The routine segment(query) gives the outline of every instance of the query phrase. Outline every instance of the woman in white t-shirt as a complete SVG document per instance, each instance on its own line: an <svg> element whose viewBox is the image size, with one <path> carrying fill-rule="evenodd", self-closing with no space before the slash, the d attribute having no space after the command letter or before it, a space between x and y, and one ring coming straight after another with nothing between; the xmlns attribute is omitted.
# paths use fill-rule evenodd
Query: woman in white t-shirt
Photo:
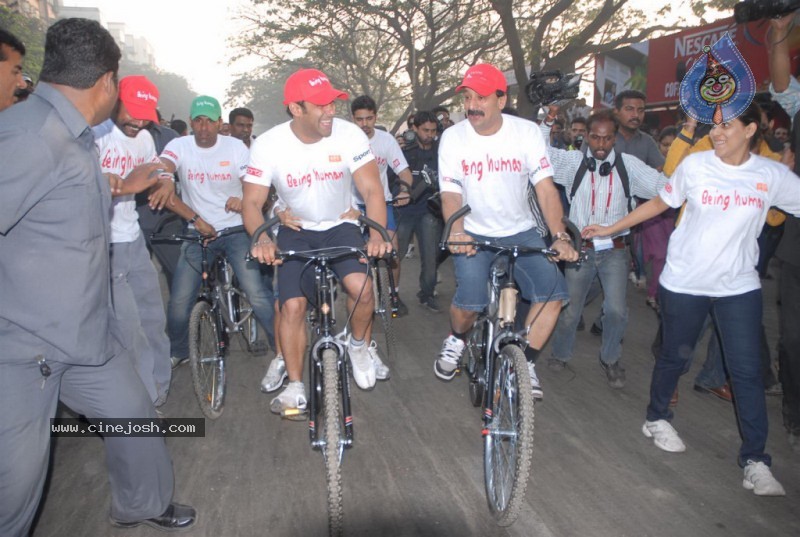
<svg viewBox="0 0 800 537"><path fill-rule="evenodd" d="M760 366L760 338L762 314L762 295L756 265L758 254L757 239L770 205L800 215L800 179L784 165L750 153L759 141L760 108L752 103L740 117L712 128L711 135L715 150L691 154L680 165L657 197L642 205L610 227L589 226L583 230L584 238L613 235L686 202L684 216L669 240L666 265L660 279L659 289L664 342L653 372L646 421L642 429L645 436L653 438L656 446L669 452L682 452L686 447L670 423L673 416L668 404L688 361L706 316L710 313L721 342L725 364L730 377L742 443L739 454L739 465L744 468L743 486L758 495L785 495L785 490L770 472L771 457L765 452L768 425L764 390Z"/></svg>

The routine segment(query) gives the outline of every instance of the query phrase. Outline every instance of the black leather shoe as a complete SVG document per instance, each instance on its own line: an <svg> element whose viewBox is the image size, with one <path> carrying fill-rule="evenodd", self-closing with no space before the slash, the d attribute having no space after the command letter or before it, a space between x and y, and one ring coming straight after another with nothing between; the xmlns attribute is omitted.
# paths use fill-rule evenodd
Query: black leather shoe
<svg viewBox="0 0 800 537"><path fill-rule="evenodd" d="M162 515L144 520L132 522L123 522L115 520L111 518L112 525L122 528L132 528L143 524L162 531L169 532L180 532L188 530L195 524L197 516L194 508L188 506L173 502L168 507Z"/></svg>

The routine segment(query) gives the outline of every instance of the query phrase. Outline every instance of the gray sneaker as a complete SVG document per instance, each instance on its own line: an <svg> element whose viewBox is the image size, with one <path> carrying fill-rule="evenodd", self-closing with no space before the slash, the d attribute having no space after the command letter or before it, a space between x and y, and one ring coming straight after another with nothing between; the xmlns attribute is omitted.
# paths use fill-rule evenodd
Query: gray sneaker
<svg viewBox="0 0 800 537"><path fill-rule="evenodd" d="M543 391L540 384L538 377L536 373L534 363L529 361L528 363L528 370L531 381L531 390L534 400L539 401L543 400Z"/></svg>
<svg viewBox="0 0 800 537"><path fill-rule="evenodd" d="M609 364L607 364L601 361L600 363L601 367L606 375L609 386L615 389L620 389L624 387L626 378L624 369L620 366L619 361Z"/></svg>
<svg viewBox="0 0 800 537"><path fill-rule="evenodd" d="M437 299L434 295L421 299L421 304L434 313L438 313L442 312Z"/></svg>
<svg viewBox="0 0 800 537"><path fill-rule="evenodd" d="M275 391L280 388L287 377L285 362L283 356L278 354L271 362L266 373L261 382L261 391L264 393L270 393Z"/></svg>
<svg viewBox="0 0 800 537"><path fill-rule="evenodd" d="M458 370L460 360L465 348L465 342L450 334L444 341L438 359L435 361L434 368L435 375L439 378L446 381L452 380Z"/></svg>

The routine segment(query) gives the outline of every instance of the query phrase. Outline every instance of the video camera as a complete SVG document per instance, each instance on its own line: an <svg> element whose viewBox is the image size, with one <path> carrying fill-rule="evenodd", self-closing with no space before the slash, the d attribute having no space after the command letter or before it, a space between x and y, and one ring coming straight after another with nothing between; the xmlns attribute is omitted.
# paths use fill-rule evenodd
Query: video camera
<svg viewBox="0 0 800 537"><path fill-rule="evenodd" d="M778 18L782 16L793 12L800 8L800 0L745 0L734 7L734 17L736 22L741 24L766 18Z"/></svg>
<svg viewBox="0 0 800 537"><path fill-rule="evenodd" d="M531 103L538 108L559 101L573 99L577 98L579 91L579 86L581 79L581 75L573 73L564 75L560 70L555 70L551 71L544 71L531 74L530 79L525 88L526 95Z"/></svg>

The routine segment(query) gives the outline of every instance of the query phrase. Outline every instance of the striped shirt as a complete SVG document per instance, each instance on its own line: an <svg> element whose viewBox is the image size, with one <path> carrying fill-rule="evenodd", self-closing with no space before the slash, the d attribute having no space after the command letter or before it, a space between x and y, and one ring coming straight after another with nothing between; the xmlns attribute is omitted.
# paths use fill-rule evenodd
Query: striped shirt
<svg viewBox="0 0 800 537"><path fill-rule="evenodd" d="M615 165L608 176L603 177L597 172L586 172L571 202L569 218L580 230L591 224L610 225L624 217L628 211L628 202ZM630 154L618 155L613 149L605 160L614 163L616 158L622 158L629 178L630 194L645 199L649 199L657 196L659 191L668 180L666 176ZM553 167L553 178L556 183L564 186L568 194L571 193L576 174L584 158L583 151L570 151L547 147L548 155ZM597 163L597 170L602 165L603 161ZM548 127L542 125L543 134ZM619 235L628 234L627 229Z"/></svg>

